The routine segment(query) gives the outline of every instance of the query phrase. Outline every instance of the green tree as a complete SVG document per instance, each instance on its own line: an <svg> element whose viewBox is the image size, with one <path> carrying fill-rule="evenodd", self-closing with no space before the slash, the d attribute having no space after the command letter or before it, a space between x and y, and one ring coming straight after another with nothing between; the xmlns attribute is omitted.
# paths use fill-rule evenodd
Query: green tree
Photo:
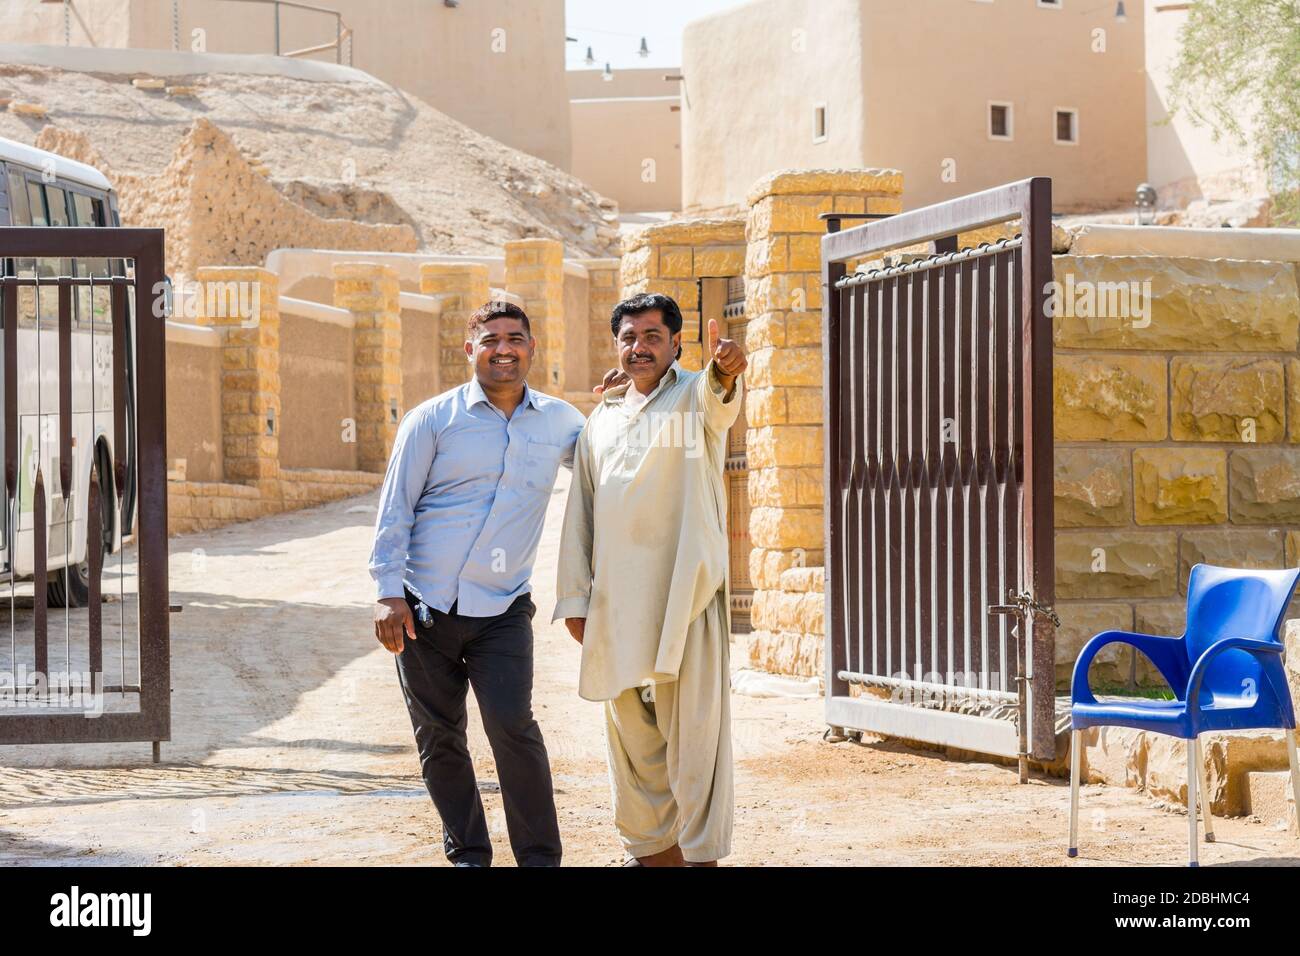
<svg viewBox="0 0 1300 956"><path fill-rule="evenodd" d="M1217 141L1226 137L1253 151L1253 159L1266 174L1274 201L1273 217L1280 223L1300 224L1300 0L1201 0L1192 4L1180 35L1180 49L1172 73L1172 108L1211 129Z"/></svg>

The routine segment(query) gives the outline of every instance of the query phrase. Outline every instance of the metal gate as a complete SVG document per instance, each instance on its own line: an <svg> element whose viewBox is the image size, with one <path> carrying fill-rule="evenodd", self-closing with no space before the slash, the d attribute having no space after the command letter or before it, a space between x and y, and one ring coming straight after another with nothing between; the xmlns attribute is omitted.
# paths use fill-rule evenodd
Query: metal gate
<svg viewBox="0 0 1300 956"><path fill-rule="evenodd" d="M1051 278L1051 180L1037 177L838 232L833 220L823 241L826 511L826 718L833 727L876 732L1020 759L1022 780L1027 776L1027 758L1051 759L1055 752L1052 469L1052 341L1045 305ZM1015 237L958 250L958 234L1017 220Z"/></svg>
<svg viewBox="0 0 1300 956"><path fill-rule="evenodd" d="M0 744L153 741L156 761L159 743L170 736L170 689L165 402L164 258L162 230L109 228L0 228L0 316L2 339L4 501L0 622L9 617L0 635L0 668L8 669L7 704L0 712ZM51 565L70 563L84 533L85 561L75 581L70 567L60 592L45 586ZM74 582L85 588L73 602ZM133 559L124 543L134 536Z"/></svg>

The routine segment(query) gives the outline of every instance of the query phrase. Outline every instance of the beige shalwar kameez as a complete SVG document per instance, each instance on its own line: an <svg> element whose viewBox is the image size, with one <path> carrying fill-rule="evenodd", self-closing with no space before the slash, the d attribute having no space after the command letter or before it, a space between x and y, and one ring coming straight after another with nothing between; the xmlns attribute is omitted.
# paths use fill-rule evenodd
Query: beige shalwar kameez
<svg viewBox="0 0 1300 956"><path fill-rule="evenodd" d="M580 434L561 543L555 619L586 618L579 691L585 699L605 702L609 761L616 824L627 853L642 858L679 844L686 860L697 863L720 859L730 852L733 798L729 703L729 644L727 504L723 478L727 431L738 415L742 387L739 381L726 396L710 365L703 372L688 372L675 362L646 400L628 399L629 385L607 391Z"/></svg>

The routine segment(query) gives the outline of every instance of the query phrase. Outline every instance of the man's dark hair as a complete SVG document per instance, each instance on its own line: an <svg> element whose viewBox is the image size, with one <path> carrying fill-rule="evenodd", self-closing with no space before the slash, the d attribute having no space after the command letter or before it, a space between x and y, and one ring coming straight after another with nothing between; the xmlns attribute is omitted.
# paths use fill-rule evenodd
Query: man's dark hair
<svg viewBox="0 0 1300 956"><path fill-rule="evenodd" d="M530 321L525 311L515 304L505 301L491 301L482 306L470 315L467 323L466 334L469 341L474 341L478 329L493 320L503 318L519 320L531 338L531 328Z"/></svg>
<svg viewBox="0 0 1300 956"><path fill-rule="evenodd" d="M671 333L676 334L682 330L683 316L677 303L669 296L656 293L649 293L633 296L618 303L613 310L611 317L611 332L617 339L624 317L637 316L653 310L660 310L665 324Z"/></svg>

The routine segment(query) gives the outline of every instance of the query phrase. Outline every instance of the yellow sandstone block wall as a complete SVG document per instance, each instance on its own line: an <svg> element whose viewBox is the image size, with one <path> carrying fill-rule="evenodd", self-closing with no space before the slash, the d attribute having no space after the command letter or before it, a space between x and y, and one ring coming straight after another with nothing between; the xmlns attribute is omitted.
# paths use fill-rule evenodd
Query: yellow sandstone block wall
<svg viewBox="0 0 1300 956"><path fill-rule="evenodd" d="M566 339L564 319L564 260L562 243L557 240L536 238L507 242L505 248L506 290L521 297L538 346L527 381L531 386L549 394L562 394L566 387L565 362Z"/></svg>
<svg viewBox="0 0 1300 956"><path fill-rule="evenodd" d="M445 390L469 381L471 369L464 351L465 334L469 316L489 299L490 292L488 267L483 264L438 264L430 263L420 266L420 290L423 295L438 296L442 299L439 328L439 358L440 386Z"/></svg>
<svg viewBox="0 0 1300 956"><path fill-rule="evenodd" d="M577 260L587 269L589 278L588 293L588 368L592 381L584 384L587 389L599 384L604 372L617 365L617 353L609 324L614 307L620 300L620 280L621 260L614 258ZM570 390L584 388L583 383L569 383Z"/></svg>
<svg viewBox="0 0 1300 956"><path fill-rule="evenodd" d="M228 479L250 481L277 479L279 468L278 426L280 409L278 276L260 267L201 268L195 276L200 288L201 321L219 329L222 345L222 432L224 471ZM222 297L208 292L214 284L226 289Z"/></svg>
<svg viewBox="0 0 1300 956"><path fill-rule="evenodd" d="M391 266L363 264L339 264L334 266L334 306L350 310L354 321L354 412L356 420L357 462L360 471L381 473L385 471L389 454L403 413L400 288L396 272Z"/></svg>
<svg viewBox="0 0 1300 956"><path fill-rule="evenodd" d="M201 315L195 320L219 333L221 421L222 481L168 481L169 532L174 534L210 530L227 524L358 495L376 487L382 479L403 402L400 368L400 313L396 275L389 267L366 264L348 264L335 267L336 304L352 311L355 324L351 379L357 382L357 418L352 429L339 429L339 441L356 441L361 471L282 467L279 442L282 386L280 371L281 346L277 275L257 267L202 268L196 274Z"/></svg>
<svg viewBox="0 0 1300 956"><path fill-rule="evenodd" d="M825 213L895 213L901 211L902 175L893 170L819 170L777 174L763 180L750 192L745 269L747 333L746 345L750 360L747 401L750 520L750 577L755 589L747 654L752 666L779 672L807 675L821 674L823 619L823 438L821 238L826 233Z"/></svg>
<svg viewBox="0 0 1300 956"><path fill-rule="evenodd" d="M1063 624L1057 635L1057 678L1064 684L1082 643L1099 631L1116 627L1176 637L1183 632L1187 577L1196 562L1258 568L1294 566L1300 559L1300 311L1295 263L1189 258L1064 255L1054 259L1057 281L1066 292L1054 318L1056 597ZM1145 657L1115 649L1096 664L1093 679L1123 684L1161 681Z"/></svg>

